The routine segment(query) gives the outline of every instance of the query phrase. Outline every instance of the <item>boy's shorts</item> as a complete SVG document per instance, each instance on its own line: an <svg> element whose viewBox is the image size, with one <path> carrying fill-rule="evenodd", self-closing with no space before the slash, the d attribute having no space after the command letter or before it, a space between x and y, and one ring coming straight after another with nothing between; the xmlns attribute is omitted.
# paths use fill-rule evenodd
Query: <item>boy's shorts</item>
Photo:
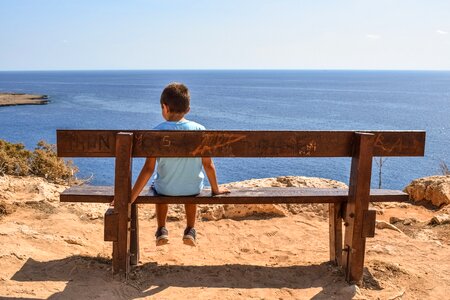
<svg viewBox="0 0 450 300"><path fill-rule="evenodd" d="M153 191L155 195L155 196L172 197L191 197L199 195L199 192L198 194L188 195L184 195L174 196L166 195L158 193L156 189L155 188L154 183L153 185L152 183L151 188Z"/></svg>

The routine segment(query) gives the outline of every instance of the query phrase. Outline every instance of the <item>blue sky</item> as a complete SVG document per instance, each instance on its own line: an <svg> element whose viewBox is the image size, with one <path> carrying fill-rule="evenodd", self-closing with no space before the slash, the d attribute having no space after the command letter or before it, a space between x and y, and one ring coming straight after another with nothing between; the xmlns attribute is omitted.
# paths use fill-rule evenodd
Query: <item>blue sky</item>
<svg viewBox="0 0 450 300"><path fill-rule="evenodd" d="M275 1L253 0L199 0L195 1L155 0L107 0L0 0L0 70L132 69L401 69L450 70L450 0L279 0Z"/></svg>

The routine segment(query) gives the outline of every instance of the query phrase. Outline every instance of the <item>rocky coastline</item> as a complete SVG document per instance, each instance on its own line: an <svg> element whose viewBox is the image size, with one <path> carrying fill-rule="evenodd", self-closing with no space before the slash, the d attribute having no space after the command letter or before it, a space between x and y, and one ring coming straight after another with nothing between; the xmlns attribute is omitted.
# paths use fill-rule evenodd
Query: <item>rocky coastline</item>
<svg viewBox="0 0 450 300"><path fill-rule="evenodd" d="M35 94L15 93L7 93L1 92L0 95L0 107L3 106L27 105L42 105L47 104L49 103L48 96L46 95Z"/></svg>

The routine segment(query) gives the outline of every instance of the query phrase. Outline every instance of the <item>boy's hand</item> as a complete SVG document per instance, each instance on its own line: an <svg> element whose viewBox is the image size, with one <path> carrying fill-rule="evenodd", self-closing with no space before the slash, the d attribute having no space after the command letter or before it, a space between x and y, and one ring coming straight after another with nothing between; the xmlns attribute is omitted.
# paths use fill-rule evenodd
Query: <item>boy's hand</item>
<svg viewBox="0 0 450 300"><path fill-rule="evenodd" d="M218 187L217 191L216 189L213 189L212 192L213 195L226 194L231 192L230 190L224 187Z"/></svg>
<svg viewBox="0 0 450 300"><path fill-rule="evenodd" d="M112 207L114 207L114 199L109 205Z"/></svg>

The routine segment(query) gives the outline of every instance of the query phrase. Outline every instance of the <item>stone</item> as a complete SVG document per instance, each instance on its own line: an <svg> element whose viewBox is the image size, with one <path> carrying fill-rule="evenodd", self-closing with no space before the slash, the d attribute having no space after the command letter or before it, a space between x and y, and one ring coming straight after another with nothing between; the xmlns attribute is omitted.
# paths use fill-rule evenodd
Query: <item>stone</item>
<svg viewBox="0 0 450 300"><path fill-rule="evenodd" d="M400 218L393 216L391 218L390 216L389 222L390 224L394 224L399 222L403 222L405 220Z"/></svg>
<svg viewBox="0 0 450 300"><path fill-rule="evenodd" d="M405 192L409 194L411 200L416 201L428 201L437 206L445 205L450 203L450 175L444 175L440 176L433 176L416 179L411 182L404 190Z"/></svg>
<svg viewBox="0 0 450 300"><path fill-rule="evenodd" d="M337 295L338 299L365 299L362 295L360 290L358 286L355 284L347 286L346 286L341 289L338 291L336 297Z"/></svg>
<svg viewBox="0 0 450 300"><path fill-rule="evenodd" d="M404 233L400 229L393 225L384 221L378 221L377 219L376 224L376 228L379 229L388 229L396 231L400 233Z"/></svg>
<svg viewBox="0 0 450 300"><path fill-rule="evenodd" d="M440 214L435 216L430 220L429 224L433 225L437 225L450 224L450 215L448 214Z"/></svg>
<svg viewBox="0 0 450 300"><path fill-rule="evenodd" d="M412 225L412 224L417 222L417 220L413 218L408 218L404 220L403 223L405 225Z"/></svg>
<svg viewBox="0 0 450 300"><path fill-rule="evenodd" d="M68 236L64 238L64 240L66 243L76 245L83 246L84 244L81 239L81 238L73 236Z"/></svg>
<svg viewBox="0 0 450 300"><path fill-rule="evenodd" d="M292 214L302 213L306 212L326 218L328 217L328 204L310 204L306 205L298 204L245 204L235 205L231 204L225 205L217 204L219 205L200 205L199 213L199 217L204 220L216 220L226 218L243 218L251 216L268 216L283 217ZM223 186L230 188L257 187L282 187L327 188L348 188L346 184L335 180L329 179L311 177L297 176L282 176L275 178L271 178L253 179L225 184Z"/></svg>

